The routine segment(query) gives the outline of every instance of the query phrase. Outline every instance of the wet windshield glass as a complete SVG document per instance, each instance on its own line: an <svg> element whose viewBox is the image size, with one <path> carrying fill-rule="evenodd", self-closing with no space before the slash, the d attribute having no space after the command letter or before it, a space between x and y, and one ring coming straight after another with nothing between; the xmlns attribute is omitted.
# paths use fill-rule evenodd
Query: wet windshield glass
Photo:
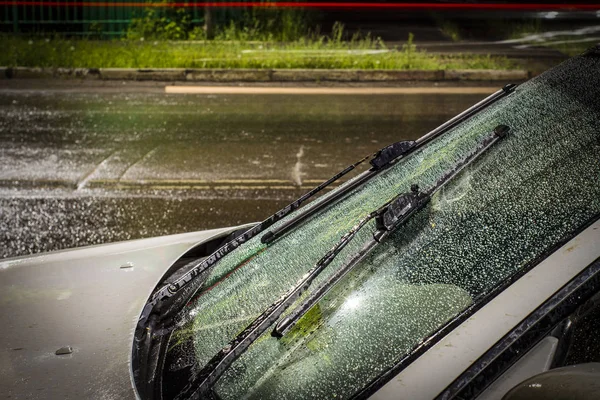
<svg viewBox="0 0 600 400"><path fill-rule="evenodd" d="M221 399L252 398L348 398L398 362L427 337L522 268L577 231L600 212L600 92L600 58L573 59L554 70L521 86L513 93L385 171L341 201L317 213L298 228L266 247L258 236L223 258L181 316L188 321L171 335L165 373L186 369L199 369L302 276L357 221L398 194L409 191L411 184L429 187L499 124L511 126L510 136L472 164L433 197L430 203L377 248L298 322L281 340L264 333L232 366L217 383L214 389ZM358 250L374 231L374 222L370 222L313 283L313 289Z"/></svg>

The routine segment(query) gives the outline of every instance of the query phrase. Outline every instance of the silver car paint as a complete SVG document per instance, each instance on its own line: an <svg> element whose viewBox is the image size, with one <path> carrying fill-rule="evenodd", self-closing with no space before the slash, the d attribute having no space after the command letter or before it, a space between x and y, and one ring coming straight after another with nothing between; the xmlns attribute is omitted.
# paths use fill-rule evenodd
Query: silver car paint
<svg viewBox="0 0 600 400"><path fill-rule="evenodd" d="M130 361L134 329L142 309L151 292L165 272L182 254L199 243L228 233L237 228L219 229L103 245L4 260L0 264L0 314L2 346L0 352L0 397L19 399L29 398L86 399L133 399L137 397L131 382ZM71 345L72 354L56 355L57 349Z"/></svg>

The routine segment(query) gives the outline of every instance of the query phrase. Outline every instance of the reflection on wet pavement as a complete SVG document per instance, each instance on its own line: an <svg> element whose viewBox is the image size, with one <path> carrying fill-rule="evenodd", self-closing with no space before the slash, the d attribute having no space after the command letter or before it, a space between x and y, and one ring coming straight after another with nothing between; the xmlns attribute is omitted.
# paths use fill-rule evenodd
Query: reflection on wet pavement
<svg viewBox="0 0 600 400"><path fill-rule="evenodd" d="M72 93L37 90L0 90L0 240L2 245L1 258L79 246L233 225L260 220L347 165L389 143L399 140L416 138L481 99L484 94L456 95L293 95L174 95L132 92L115 93L83 92Z"/></svg>

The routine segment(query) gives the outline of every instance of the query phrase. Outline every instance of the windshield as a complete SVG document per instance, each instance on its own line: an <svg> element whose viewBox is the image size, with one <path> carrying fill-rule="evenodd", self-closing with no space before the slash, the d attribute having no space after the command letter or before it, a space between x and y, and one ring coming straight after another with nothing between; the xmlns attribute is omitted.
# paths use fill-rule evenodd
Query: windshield
<svg viewBox="0 0 600 400"><path fill-rule="evenodd" d="M372 252L299 321L292 330L279 339L265 333L225 373L213 388L220 398L331 398L349 398L394 365L425 339L535 259L549 251L560 240L573 235L600 212L599 158L600 152L600 58L579 57L519 87L516 91L370 180L347 197L316 213L294 230L267 246L256 237L222 259L216 266L192 302L180 313L187 321L172 333L164 369L166 376L182 370L202 368L225 345L302 277L357 221L415 183L429 187L500 123L511 127L510 135L463 171L432 198L431 202ZM311 285L315 288L372 237L376 222L370 221ZM177 391L177 384L163 389Z"/></svg>

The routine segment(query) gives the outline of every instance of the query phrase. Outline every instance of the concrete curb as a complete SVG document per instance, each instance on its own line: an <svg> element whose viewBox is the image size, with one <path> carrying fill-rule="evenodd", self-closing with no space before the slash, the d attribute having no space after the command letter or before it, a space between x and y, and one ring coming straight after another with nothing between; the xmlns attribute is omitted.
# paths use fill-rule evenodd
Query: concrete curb
<svg viewBox="0 0 600 400"><path fill-rule="evenodd" d="M212 82L318 82L322 81L337 82L395 82L420 81L524 81L532 77L532 73L525 70L435 70L431 71L419 70L359 70L313 69L194 69L174 68L152 69L112 68L41 68L19 67L0 67L0 79L46 79L50 78L67 79L108 80Z"/></svg>

